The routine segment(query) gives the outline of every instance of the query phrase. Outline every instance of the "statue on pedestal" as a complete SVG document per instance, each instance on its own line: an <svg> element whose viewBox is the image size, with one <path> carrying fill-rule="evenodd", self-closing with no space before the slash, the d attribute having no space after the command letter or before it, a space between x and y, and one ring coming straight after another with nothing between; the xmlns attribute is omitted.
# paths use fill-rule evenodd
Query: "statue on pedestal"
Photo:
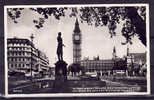
<svg viewBox="0 0 154 100"><path fill-rule="evenodd" d="M57 51L58 61L54 64L56 65L55 70L55 76L58 77L67 77L67 66L66 68L67 64L63 59L63 46L65 46L63 43L62 37L61 36L61 32L59 32L57 38L58 46L57 47Z"/></svg>
<svg viewBox="0 0 154 100"><path fill-rule="evenodd" d="M61 85L61 84L65 84L67 79L67 64L63 59L63 46L65 46L63 43L61 35L61 32L59 32L57 38L58 45L57 48L57 52L58 60L55 64L55 80L53 86L53 91L56 92L62 92L65 85Z"/></svg>

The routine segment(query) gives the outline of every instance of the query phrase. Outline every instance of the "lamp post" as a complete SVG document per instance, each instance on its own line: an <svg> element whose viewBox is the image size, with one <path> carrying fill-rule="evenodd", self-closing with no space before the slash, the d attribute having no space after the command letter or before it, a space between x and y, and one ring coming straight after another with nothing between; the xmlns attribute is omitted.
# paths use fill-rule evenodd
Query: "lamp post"
<svg viewBox="0 0 154 100"><path fill-rule="evenodd" d="M33 64L32 60L33 50L33 41L34 37L32 33L30 37L31 41L31 80L33 76L32 74Z"/></svg>

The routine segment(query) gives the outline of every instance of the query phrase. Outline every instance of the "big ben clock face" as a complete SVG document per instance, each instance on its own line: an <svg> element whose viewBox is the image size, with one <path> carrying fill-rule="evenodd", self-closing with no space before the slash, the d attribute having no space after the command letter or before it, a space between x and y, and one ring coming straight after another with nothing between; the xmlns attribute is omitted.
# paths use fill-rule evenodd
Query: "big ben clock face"
<svg viewBox="0 0 154 100"><path fill-rule="evenodd" d="M75 40L79 40L80 38L80 36L79 35L75 35Z"/></svg>

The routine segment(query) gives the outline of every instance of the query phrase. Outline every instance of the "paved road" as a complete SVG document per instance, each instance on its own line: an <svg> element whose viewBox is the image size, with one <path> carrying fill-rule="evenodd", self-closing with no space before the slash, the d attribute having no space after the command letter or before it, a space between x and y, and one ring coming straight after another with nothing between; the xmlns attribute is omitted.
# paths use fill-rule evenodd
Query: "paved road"
<svg viewBox="0 0 154 100"><path fill-rule="evenodd" d="M109 91L102 91L105 92L115 92L113 91L119 89L120 92L131 91L140 91L140 87L137 85L123 84L125 83L119 82L114 82L110 80L102 78L100 79L102 80L95 80L88 78L85 80L83 79L79 80L79 77L73 78L74 77L69 77L69 80L65 82L53 81L55 80L47 78L41 79L37 79L34 81L33 82L28 80L15 81L9 82L9 93L16 93L18 94L23 93L27 94L36 93L51 93L58 92L65 93L65 92L69 93L74 91L74 88L76 93L80 91L76 91L76 89L81 88L87 88L92 89L97 87L98 89L98 90L102 88L102 86L104 90L111 90Z"/></svg>

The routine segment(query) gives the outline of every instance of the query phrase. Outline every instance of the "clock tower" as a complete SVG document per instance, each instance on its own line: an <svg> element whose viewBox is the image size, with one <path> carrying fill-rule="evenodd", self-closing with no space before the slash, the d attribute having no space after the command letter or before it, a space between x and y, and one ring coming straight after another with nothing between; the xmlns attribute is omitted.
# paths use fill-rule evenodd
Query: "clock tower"
<svg viewBox="0 0 154 100"><path fill-rule="evenodd" d="M73 43L73 63L76 64L80 64L81 58L81 32L79 26L78 19L76 19L75 26L72 37Z"/></svg>

